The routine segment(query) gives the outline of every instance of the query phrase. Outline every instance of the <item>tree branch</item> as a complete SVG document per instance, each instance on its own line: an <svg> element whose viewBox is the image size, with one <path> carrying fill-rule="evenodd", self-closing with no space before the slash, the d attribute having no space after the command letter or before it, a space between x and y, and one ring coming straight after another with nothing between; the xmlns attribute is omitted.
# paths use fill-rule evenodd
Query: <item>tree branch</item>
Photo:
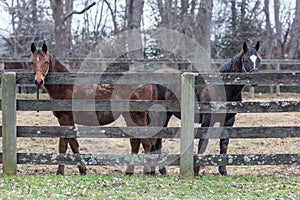
<svg viewBox="0 0 300 200"><path fill-rule="evenodd" d="M93 6L96 5L96 2L93 2L93 3L86 7L81 11L72 11L65 15L64 19L66 20L74 14L81 14L88 10L89 9Z"/></svg>

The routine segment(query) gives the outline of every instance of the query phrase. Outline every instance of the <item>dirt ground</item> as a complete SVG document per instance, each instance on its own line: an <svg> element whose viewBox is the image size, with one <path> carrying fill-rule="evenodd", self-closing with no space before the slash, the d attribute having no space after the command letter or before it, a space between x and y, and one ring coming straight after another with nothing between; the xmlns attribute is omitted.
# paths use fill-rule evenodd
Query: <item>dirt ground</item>
<svg viewBox="0 0 300 200"><path fill-rule="evenodd" d="M233 139L230 141L228 153L238 154L249 153L300 153L300 138L292 139ZM272 113L246 114L242 114L237 114L236 121L234 127L258 126L300 126L300 113ZM81 153L89 153L99 154L103 153L126 154L130 152L129 139L79 139ZM228 173L232 176L244 175L267 176L300 176L300 166L228 166ZM58 153L58 138L54 139L30 138L18 138L17 142L18 152ZM28 126L49 126L58 125L57 119L52 114L52 112L27 112L17 112L17 125ZM23 174L56 174L57 165L18 165L18 173ZM277 95L263 95L257 94L254 99L250 99L244 94L244 101L295 100L299 100L300 95L285 94ZM88 170L88 174L123 174L126 167L96 166L87 166ZM163 139L163 153L179 153L180 144L178 139ZM205 153L219 153L219 140L210 140L209 145ZM205 167L201 169L201 174L205 174L218 175L217 167ZM77 166L66 166L65 174L78 174ZM167 169L169 175L179 175L179 167L169 166ZM124 119L121 117L108 126L125 126ZM175 127L180 125L180 121L176 118L172 118L169 124L170 127ZM137 166L134 173L142 174L142 168ZM0 116L0 122L2 122L1 115ZM70 148L67 153L71 153ZM199 142L196 140L195 145ZM140 152L143 152L141 147Z"/></svg>

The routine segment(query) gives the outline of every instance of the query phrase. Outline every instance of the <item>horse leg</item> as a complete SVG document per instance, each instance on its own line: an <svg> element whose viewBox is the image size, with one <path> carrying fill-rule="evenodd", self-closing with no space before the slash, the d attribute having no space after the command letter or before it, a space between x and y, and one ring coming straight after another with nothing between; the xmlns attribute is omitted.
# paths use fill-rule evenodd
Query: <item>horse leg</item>
<svg viewBox="0 0 300 200"><path fill-rule="evenodd" d="M229 139L220 139L220 154L226 154L227 152L229 141ZM219 173L223 176L227 176L227 171L226 166L219 166Z"/></svg>
<svg viewBox="0 0 300 200"><path fill-rule="evenodd" d="M198 145L198 154L203 154L207 147L208 143L208 139L200 139ZM199 166L194 166L194 176L199 176L199 174L200 166L198 165Z"/></svg>
<svg viewBox="0 0 300 200"><path fill-rule="evenodd" d="M166 112L168 113L156 112L149 112L150 122L149 126L154 126L159 127L164 126L162 127L167 127L169 121L172 115L172 113ZM151 148L150 153L153 154L162 154L162 138L157 138L155 143L151 145ZM164 166L159 166L159 170L160 174L165 176L167 173L166 167ZM151 175L155 175L155 166L151 166L150 171L151 169L150 173Z"/></svg>
<svg viewBox="0 0 300 200"><path fill-rule="evenodd" d="M66 138L60 138L59 141L59 153L66 153L67 149L67 146L68 142ZM64 175L64 165L60 165L58 166L57 175Z"/></svg>
<svg viewBox="0 0 300 200"><path fill-rule="evenodd" d="M207 139L199 139L198 147L198 151L197 154L203 154L207 147L209 140ZM201 127L209 127L210 123L211 116L210 114L204 115L203 113L203 117ZM194 166L194 176L199 176L199 174L200 166L198 165L199 166Z"/></svg>
<svg viewBox="0 0 300 200"><path fill-rule="evenodd" d="M70 146L73 153L75 154L79 154L79 144L76 138L70 138L69 141ZM80 174L81 175L86 175L86 168L84 164L79 164L78 167Z"/></svg>
<svg viewBox="0 0 300 200"><path fill-rule="evenodd" d="M59 153L66 153L68 145L69 142L71 149L74 154L79 154L79 145L78 141L74 138L69 139L65 138L60 138L59 141ZM82 165L78 165L78 168L81 175L86 175L86 169L85 165L81 164ZM64 165L60 165L58 166L57 175L64 175Z"/></svg>
<svg viewBox="0 0 300 200"><path fill-rule="evenodd" d="M162 146L162 138L157 138L155 144L153 144L151 145L151 149L150 153L152 154L156 153L157 154L162 154L162 150L161 152ZM160 174L164 176L167 175L167 171L165 166L159 166L159 170ZM153 165L150 169L151 171L150 170L150 175L155 175L155 165L153 168Z"/></svg>
<svg viewBox="0 0 300 200"><path fill-rule="evenodd" d="M69 142L71 149L72 150L74 154L79 154L79 146L78 142L76 138L60 138L59 143L59 153L66 153L68 145ZM60 125L63 126L74 126L74 123L73 116L72 112L55 112L54 114L57 116L59 116L58 119ZM82 165L78 165L79 171L81 175L85 175L86 173L86 169L85 165L81 164ZM64 174L64 165L59 165L58 169L57 174Z"/></svg>
<svg viewBox="0 0 300 200"><path fill-rule="evenodd" d="M225 138L227 139L220 139L220 154L226 154L228 149L229 139L230 138ZM229 119L225 121L224 126L228 126L229 127L233 126L235 120L235 116L234 116ZM219 173L224 176L228 175L227 174L227 171L226 166L219 166Z"/></svg>
<svg viewBox="0 0 300 200"><path fill-rule="evenodd" d="M134 138L130 139L131 150L131 154L138 154L139 149L141 140L139 139ZM125 173L125 175L133 175L134 169L134 165L129 165L131 166L127 166Z"/></svg>
<svg viewBox="0 0 300 200"><path fill-rule="evenodd" d="M159 139L160 141L161 139L162 138L158 138L156 141L156 143L151 145L150 154L154 154L157 153L156 144L159 143ZM155 175L155 166L150 166L150 175ZM161 143L161 140L160 142Z"/></svg>
<svg viewBox="0 0 300 200"><path fill-rule="evenodd" d="M134 123L135 126L147 126L148 124L148 113L146 112L130 112L130 117L132 121L130 123L130 121L126 124ZM155 139L144 138L142 139L137 139L142 143L144 150L145 154L150 154L151 149L152 141L155 141ZM149 166L144 166L144 174L149 175L151 170ZM138 149L132 149L132 151L136 151L131 153L138 153Z"/></svg>
<svg viewBox="0 0 300 200"><path fill-rule="evenodd" d="M141 142L144 149L145 154L150 154L152 143L155 143L151 141L156 139L150 139L144 138L146 139L141 139ZM151 175L151 167L145 165L144 168L144 175ZM155 175L155 172L154 173Z"/></svg>

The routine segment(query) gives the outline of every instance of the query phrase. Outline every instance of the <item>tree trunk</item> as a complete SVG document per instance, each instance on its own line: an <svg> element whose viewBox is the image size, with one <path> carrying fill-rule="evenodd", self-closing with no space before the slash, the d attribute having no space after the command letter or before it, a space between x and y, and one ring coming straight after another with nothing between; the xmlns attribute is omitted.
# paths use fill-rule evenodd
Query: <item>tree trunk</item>
<svg viewBox="0 0 300 200"><path fill-rule="evenodd" d="M70 48L71 50L72 38L71 26L72 18L72 14L65 22L66 38L65 45L67 53L66 51L67 56L69 53ZM72 11L73 9L73 0L65 0L65 13L68 13Z"/></svg>
<svg viewBox="0 0 300 200"><path fill-rule="evenodd" d="M279 18L279 12L280 4L279 0L274 0L274 9L275 25L276 34L275 32L276 46L275 44L276 48L277 46L275 54L276 58L283 58L282 43L281 32L282 34L282 25Z"/></svg>
<svg viewBox="0 0 300 200"><path fill-rule="evenodd" d="M127 26L128 34L127 43L129 51L128 55L132 58L137 59L141 59L144 57L143 54L143 47L141 33L141 29L140 31L141 25L141 20L143 12L144 0L126 0L126 12ZM136 63L134 68L135 70L139 70L143 68L141 64L137 63Z"/></svg>
<svg viewBox="0 0 300 200"><path fill-rule="evenodd" d="M271 59L272 57L273 41L272 37L273 39L272 29L270 19L269 4L269 0L264 0L264 10L266 18L266 28L267 36L266 41L262 41L266 43L266 44L262 45L267 47L265 51L265 56L267 59ZM271 70L272 68L273 67L269 64L267 64L266 68L268 69L266 70ZM270 93L273 93L273 86L270 86Z"/></svg>
<svg viewBox="0 0 300 200"><path fill-rule="evenodd" d="M55 39L55 43L54 54L58 57L66 57L67 53L66 44L67 37L66 39L66 28L64 16L64 5L63 0L51 0L52 16L53 16L55 28L54 29Z"/></svg>
<svg viewBox="0 0 300 200"><path fill-rule="evenodd" d="M33 6L32 13L32 19L34 24L38 23L37 22L37 0L33 0L32 3L32 8Z"/></svg>
<svg viewBox="0 0 300 200"><path fill-rule="evenodd" d="M200 6L199 9L199 17L201 21L199 21L200 25L201 34L198 40L199 44L204 48L209 56L211 56L211 39L210 41L211 33L211 27L212 15L213 1L211 0L201 0Z"/></svg>
<svg viewBox="0 0 300 200"><path fill-rule="evenodd" d="M296 4L295 15L292 26L291 35L290 46L288 54L289 58L296 58L297 56L297 52L299 51L299 47L300 29L300 1L298 0L296 2Z"/></svg>
<svg viewBox="0 0 300 200"><path fill-rule="evenodd" d="M231 21L232 29L233 33L235 33L237 29L237 17L236 4L236 0L231 0L231 15L232 13Z"/></svg>
<svg viewBox="0 0 300 200"><path fill-rule="evenodd" d="M11 1L12 5L11 3L11 15L13 35L14 36L13 39L13 56L16 57L18 56L17 45L17 32L16 27L15 16L14 1Z"/></svg>

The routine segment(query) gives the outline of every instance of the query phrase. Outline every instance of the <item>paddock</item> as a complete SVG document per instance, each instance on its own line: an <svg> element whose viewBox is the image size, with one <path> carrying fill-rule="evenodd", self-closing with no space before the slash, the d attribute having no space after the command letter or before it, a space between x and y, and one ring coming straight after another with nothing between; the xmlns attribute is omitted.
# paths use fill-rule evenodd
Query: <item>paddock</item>
<svg viewBox="0 0 300 200"><path fill-rule="evenodd" d="M287 96L283 94L279 96L256 96L257 99L246 99L250 102L237 105L242 105L249 110L235 107L230 109L239 112L234 127L242 129L236 129L236 133L243 132L242 130L248 128L252 131L261 129L266 132L270 129L275 131L275 135L263 136L259 139L232 139L229 148L229 155L241 154L269 155L268 160L272 160L274 156L283 156L279 162L263 162L258 164L258 166L237 166L239 161L229 168L229 175L240 175L244 174L269 175L279 174L284 175L300 175L299 162L299 151L297 147L299 143L298 120L300 115L299 110L298 95L291 95ZM129 148L129 142L128 138L120 139L104 138L100 139L92 138L80 138L81 151L85 154L110 154L115 153L123 155L128 154ZM43 111L42 106L37 106L40 112L26 110L17 112L17 126L58 126L57 121L48 108ZM17 153L23 153L35 152L48 154L57 152L57 138L52 139L35 137L25 138L22 137L17 139ZM56 167L52 165L32 165L37 161L31 162L27 160L31 165L23 163L18 165L18 173L33 174L53 173L52 167ZM165 138L163 141L163 153L168 154L179 154L180 140L177 138ZM88 173L123 173L123 166L88 166ZM282 84L298 84L298 73L287 73L285 74L274 74L272 81L280 82ZM239 75L239 81L250 83L248 84L265 82L268 84L272 84L269 79L264 79L260 76L256 79L248 75L244 77ZM208 150L204 154L217 154L218 148L215 140L211 140ZM217 173L216 167L206 167L202 170L201 174L213 174ZM169 166L169 174L178 174L180 169L176 166ZM123 121L120 119L108 126L112 127L122 126ZM169 127L178 127L180 123L177 119L173 119ZM74 166L69 166L66 172L76 174L76 170ZM258 161L252 161L241 164L257 165ZM18 108L22 108L22 101L17 101ZM237 80L234 75L230 75L232 82ZM222 162L228 162L228 158L223 158ZM267 139L263 137L273 137L278 139ZM278 164L285 164L287 165L274 166ZM213 165L216 163L211 163L207 165ZM30 82L30 77L26 81ZM290 160L287 158L290 154ZM179 165L178 162L173 165ZM40 120L45 118L46 121ZM277 133L274 129L277 128ZM106 148L110 146L113 148Z"/></svg>

